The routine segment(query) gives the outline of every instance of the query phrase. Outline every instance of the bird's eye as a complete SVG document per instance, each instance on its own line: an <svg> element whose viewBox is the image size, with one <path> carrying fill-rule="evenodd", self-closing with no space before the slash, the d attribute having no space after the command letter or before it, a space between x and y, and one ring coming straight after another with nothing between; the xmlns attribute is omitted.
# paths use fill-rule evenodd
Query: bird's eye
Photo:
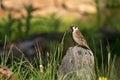
<svg viewBox="0 0 120 80"><path fill-rule="evenodd" d="M76 26L74 26L74 29L76 29Z"/></svg>

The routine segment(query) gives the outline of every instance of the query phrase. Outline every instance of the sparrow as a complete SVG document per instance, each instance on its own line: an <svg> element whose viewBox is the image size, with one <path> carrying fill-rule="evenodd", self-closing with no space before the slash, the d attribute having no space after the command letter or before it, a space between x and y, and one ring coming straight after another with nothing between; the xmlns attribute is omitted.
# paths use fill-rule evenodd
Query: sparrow
<svg viewBox="0 0 120 80"><path fill-rule="evenodd" d="M79 30L78 27L77 27L73 25L71 26L70 26L72 30L72 35L73 39L76 43L82 47L84 47L90 50L91 50L88 45L87 42L82 34Z"/></svg>

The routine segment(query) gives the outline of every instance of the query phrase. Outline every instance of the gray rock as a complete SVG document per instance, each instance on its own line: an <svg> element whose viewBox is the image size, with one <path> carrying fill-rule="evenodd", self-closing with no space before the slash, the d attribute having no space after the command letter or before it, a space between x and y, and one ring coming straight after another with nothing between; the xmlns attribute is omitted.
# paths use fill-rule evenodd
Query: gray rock
<svg viewBox="0 0 120 80"><path fill-rule="evenodd" d="M81 48L83 47L73 46L75 47L70 47L67 51L66 55L64 57L58 70L58 74L59 78L61 78L63 80L72 80L70 79L75 80L95 80L95 77L94 64L95 66L94 61L94 57L92 51L91 51L87 49Z"/></svg>

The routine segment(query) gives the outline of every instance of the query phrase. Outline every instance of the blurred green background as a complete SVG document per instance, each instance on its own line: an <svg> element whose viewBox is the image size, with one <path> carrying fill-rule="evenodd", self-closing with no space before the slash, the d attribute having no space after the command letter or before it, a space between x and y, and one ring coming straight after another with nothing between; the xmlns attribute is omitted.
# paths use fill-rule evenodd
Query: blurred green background
<svg viewBox="0 0 120 80"><path fill-rule="evenodd" d="M95 3L96 12L91 14L88 12L83 10L83 12L79 13L80 17L75 17L74 15L70 15L68 14L64 16L58 15L59 12L47 13L46 11L46 15L39 15L35 16L31 15L38 9L33 7L35 6L30 3L29 5L24 5L24 8L26 12L26 16L21 13L22 17L15 18L12 16L17 15L14 13L14 15L10 12L14 11L3 3L6 2L1 0L1 10L7 12L7 14L3 16L3 15L1 16L0 21L0 44L4 44L5 38L6 35L7 37L7 41L11 41L16 40L21 38L25 38L27 36L35 34L46 33L56 32L59 33L70 32L69 26L72 24L73 24L77 25L82 33L83 33L91 47L93 48L93 42L95 43L97 48L95 49L99 49L100 45L100 42L102 42L103 47L106 47L109 43L112 52L119 55L120 39L120 17L119 13L120 15L119 7L120 9L120 4L119 0L103 0L99 1L99 0L94 1L90 0L94 3ZM61 3L61 4L63 8L69 8L65 2ZM56 4L57 7L59 7L59 4ZM87 0L86 0L86 3L84 3L84 6L87 2ZM82 0L81 0L81 4L82 2ZM59 3L61 2L56 2ZM88 2L89 4L89 1ZM74 10L73 11L74 13ZM2 15L2 12L1 13Z"/></svg>

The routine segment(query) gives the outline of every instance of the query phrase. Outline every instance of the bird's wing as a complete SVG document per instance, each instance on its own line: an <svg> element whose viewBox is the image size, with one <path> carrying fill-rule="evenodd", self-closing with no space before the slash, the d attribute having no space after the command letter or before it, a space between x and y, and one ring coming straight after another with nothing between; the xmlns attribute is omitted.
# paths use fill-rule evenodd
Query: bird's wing
<svg viewBox="0 0 120 80"><path fill-rule="evenodd" d="M78 29L76 32L76 36L78 39L82 39L80 40L84 42L87 44L87 42L83 35L82 34Z"/></svg>
<svg viewBox="0 0 120 80"><path fill-rule="evenodd" d="M76 36L79 40L80 38L82 42L82 45L90 49L88 45L86 40L82 34L78 29L76 32Z"/></svg>

